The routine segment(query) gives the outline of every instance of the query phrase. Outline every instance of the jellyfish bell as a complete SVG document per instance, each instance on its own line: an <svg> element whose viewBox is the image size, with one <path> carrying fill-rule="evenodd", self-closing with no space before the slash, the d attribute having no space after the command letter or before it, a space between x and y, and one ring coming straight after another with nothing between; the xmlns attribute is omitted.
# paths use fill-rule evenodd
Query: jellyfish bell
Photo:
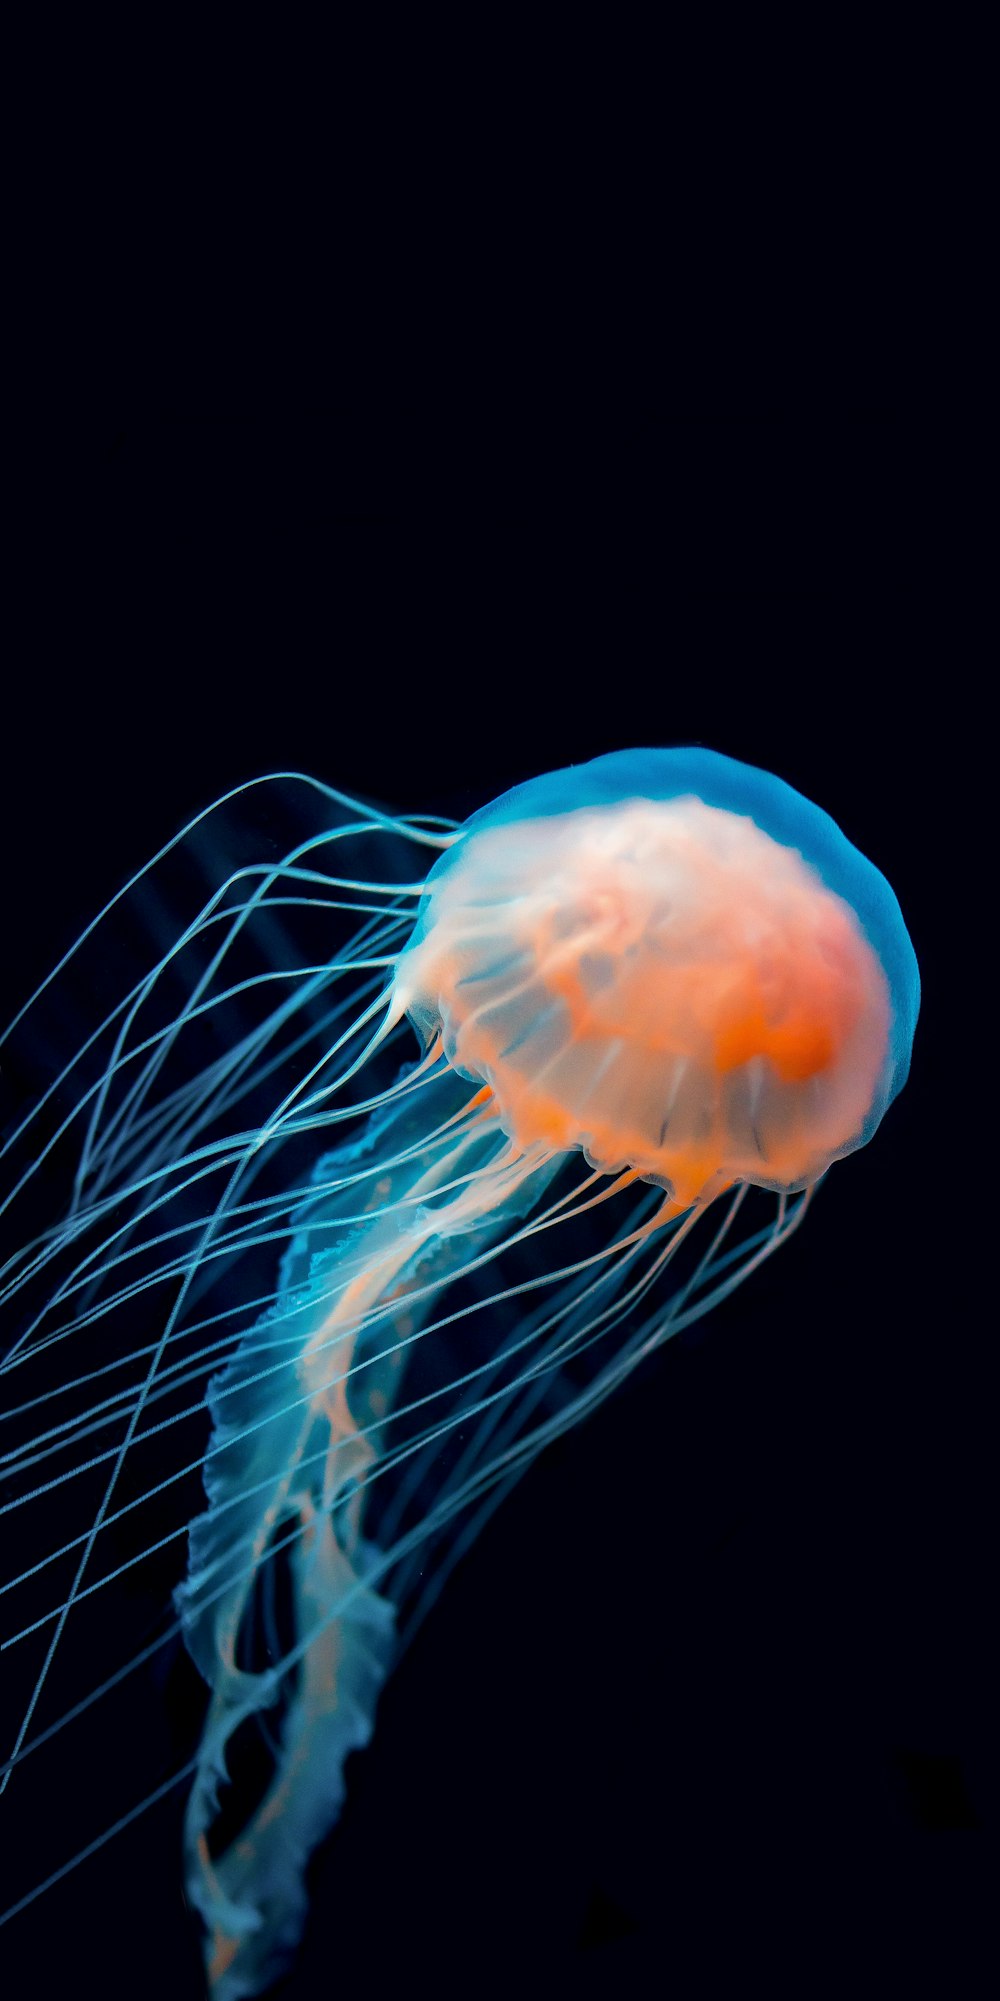
<svg viewBox="0 0 1000 2001"><path fill-rule="evenodd" d="M871 1136L906 1076L919 998L916 961L892 890L824 813L771 775L698 749L623 751L519 785L458 827L389 816L301 779L319 822L260 867L220 840L224 879L173 934L159 903L160 947L133 987L42 1094L36 1111L70 1106L41 1149L32 1112L6 1142L28 1152L12 1201L53 1148L71 1157L67 1210L11 1258L2 1303L22 1318L3 1362L8 1414L26 1427L0 1468L17 1481L18 1566L0 1596L29 1587L56 1600L11 1626L5 1645L39 1642L43 1652L3 1778L110 1698L154 1649L144 1643L53 1720L43 1719L49 1666L116 1577L187 1540L172 1627L203 1677L207 1705L194 1753L170 1782L187 1784L183 1876L201 1921L212 2001L259 1995L288 1961L305 1922L308 1857L339 1816L348 1756L369 1739L384 1679L488 1513L547 1443L587 1415L661 1344L727 1297L798 1228L818 1179ZM137 1816L141 1799L10 1907L9 1918ZM38 1497L67 1510L66 1538L53 1548L50 1511L31 1547L24 1527ZM185 1476L203 1475L205 1506L184 1512ZM240 1785L248 1732L257 1734L252 1783ZM113 963L95 925L79 941ZM20 1371L49 1370L29 1396ZM99 1563L109 1528L115 1536L113 1565Z"/></svg>
<svg viewBox="0 0 1000 2001"><path fill-rule="evenodd" d="M395 1000L462 1075L490 1085L503 1126L517 1145L579 1150L605 1174L628 1168L665 1188L682 1208L739 1181L787 1192L806 1187L870 1136L905 1078L916 1000L912 952L889 886L822 812L771 776L705 751L621 752L527 783L477 814L430 872L420 919L395 972Z"/></svg>

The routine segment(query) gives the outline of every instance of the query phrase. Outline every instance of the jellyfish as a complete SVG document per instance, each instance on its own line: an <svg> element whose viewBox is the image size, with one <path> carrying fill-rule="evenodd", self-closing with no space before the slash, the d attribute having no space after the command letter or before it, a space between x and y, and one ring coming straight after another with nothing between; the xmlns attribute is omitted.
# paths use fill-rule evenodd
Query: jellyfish
<svg viewBox="0 0 1000 2001"><path fill-rule="evenodd" d="M81 937L15 1024L12 1049L38 1016L73 1014L65 995L80 963L95 1024L57 1070L48 1065L4 1142L13 1173L5 1207L27 1203L32 1225L5 1261L2 1306L16 1323L4 1356L7 1651L35 1649L2 1783L16 1789L34 1752L69 1728L91 1728L157 1648L182 1643L204 1683L204 1718L189 1758L17 1899L10 1918L175 1785L186 1787L182 1872L201 1925L212 2001L260 1995L290 1961L307 1916L306 1865L341 1811L349 1757L369 1740L385 1679L490 1512L548 1443L587 1416L662 1344L731 1294L797 1229L828 1170L870 1139L906 1079L919 1000L916 960L892 889L826 814L776 777L702 748L618 751L520 784L458 826L426 816L401 818L289 773L228 795L169 844ZM177 1568L161 1631L50 1715L54 1664L95 1618L111 1581L155 1560Z"/></svg>

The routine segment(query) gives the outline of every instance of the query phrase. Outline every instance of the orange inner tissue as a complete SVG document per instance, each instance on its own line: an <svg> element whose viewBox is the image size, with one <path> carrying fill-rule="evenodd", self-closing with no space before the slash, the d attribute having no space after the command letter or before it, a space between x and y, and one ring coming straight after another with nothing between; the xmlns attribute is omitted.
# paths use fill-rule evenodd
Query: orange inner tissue
<svg viewBox="0 0 1000 2001"><path fill-rule="evenodd" d="M750 819L686 796L659 803L640 799L474 831L430 882L424 918L396 973L399 998L428 1038L439 1032L451 1064L492 1087L505 1129L520 1147L583 1148L594 1166L609 1172L627 1167L667 1185L679 1202L691 1203L738 1179L787 1189L806 1185L857 1138L877 1097L888 1045L890 1009L886 977L851 908L823 883L799 851L780 845Z"/></svg>

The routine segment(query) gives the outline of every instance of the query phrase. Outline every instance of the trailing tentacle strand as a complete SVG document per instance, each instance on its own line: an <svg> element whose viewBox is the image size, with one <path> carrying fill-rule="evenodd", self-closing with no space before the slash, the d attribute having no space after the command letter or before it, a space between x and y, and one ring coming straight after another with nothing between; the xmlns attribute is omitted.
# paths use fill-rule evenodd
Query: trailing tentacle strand
<svg viewBox="0 0 1000 2001"><path fill-rule="evenodd" d="M416 1095L390 1100L357 1141L318 1162L315 1179L342 1187L302 1204L283 1265L278 1307L252 1329L208 1391L216 1449L205 1467L210 1508L191 1529L188 1579L177 1594L188 1647L212 1690L186 1821L187 1887L209 1930L208 1967L215 2001L256 1993L293 1948L305 1919L305 1863L343 1805L345 1759L371 1737L376 1700L392 1661L396 1606L369 1581L380 1554L361 1532L366 1486L382 1449L405 1356L449 1271L485 1249L520 1206L534 1203L554 1168L551 1159L512 1150L499 1125L490 1096L440 1068ZM219 1844L220 1801L231 1740L251 1717L263 1722L273 1748L273 1770L263 1796L235 1835ZM264 1567L281 1559L290 1580L292 1639L287 1655L259 1668L241 1662L241 1642ZM283 1360L261 1368L262 1335Z"/></svg>

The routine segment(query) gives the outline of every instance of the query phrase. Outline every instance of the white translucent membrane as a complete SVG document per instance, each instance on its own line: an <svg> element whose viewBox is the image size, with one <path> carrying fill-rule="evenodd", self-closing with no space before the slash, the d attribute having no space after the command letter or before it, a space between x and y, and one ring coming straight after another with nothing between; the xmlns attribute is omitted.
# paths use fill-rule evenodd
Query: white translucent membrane
<svg viewBox="0 0 1000 2001"><path fill-rule="evenodd" d="M682 795L664 800L638 798L483 826L462 842L434 877L417 936L398 967L399 1000L430 1034L438 1029L451 1062L494 1086L507 1129L522 1141L557 1132L607 1173L627 1164L694 1200L711 1178L787 1190L807 1186L860 1141L880 1103L892 1013L885 975L849 904L829 888L797 849L779 843L746 816Z"/></svg>

